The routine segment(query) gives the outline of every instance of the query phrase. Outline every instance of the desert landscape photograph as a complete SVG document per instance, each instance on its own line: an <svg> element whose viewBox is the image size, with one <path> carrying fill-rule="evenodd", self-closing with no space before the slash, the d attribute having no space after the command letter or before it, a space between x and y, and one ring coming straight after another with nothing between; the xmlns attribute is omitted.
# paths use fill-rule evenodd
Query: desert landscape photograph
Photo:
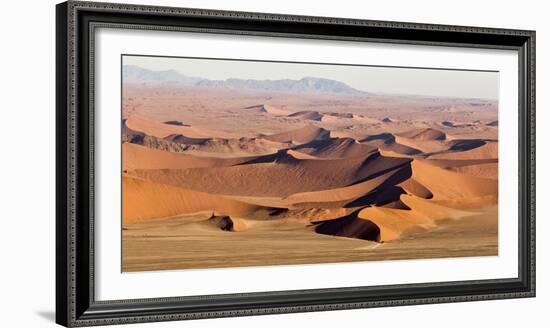
<svg viewBox="0 0 550 328"><path fill-rule="evenodd" d="M122 271L126 272L392 260L498 256L498 72L395 67L124 55L122 59L121 168L122 194Z"/></svg>

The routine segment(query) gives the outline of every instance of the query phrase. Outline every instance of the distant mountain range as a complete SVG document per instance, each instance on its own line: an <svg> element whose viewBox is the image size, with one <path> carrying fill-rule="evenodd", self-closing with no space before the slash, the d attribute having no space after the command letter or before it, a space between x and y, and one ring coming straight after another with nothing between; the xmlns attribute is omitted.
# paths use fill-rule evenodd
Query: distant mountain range
<svg viewBox="0 0 550 328"><path fill-rule="evenodd" d="M333 93L355 95L364 95L368 93L353 88L342 82L325 78L307 77L297 80L290 79L270 80L235 79L233 78L225 80L211 80L202 78L186 76L174 70L156 71L145 69L135 65L123 65L123 80L126 82L150 82L164 84L170 84L186 86L224 88L233 89L247 89L271 91L290 92L327 93Z"/></svg>

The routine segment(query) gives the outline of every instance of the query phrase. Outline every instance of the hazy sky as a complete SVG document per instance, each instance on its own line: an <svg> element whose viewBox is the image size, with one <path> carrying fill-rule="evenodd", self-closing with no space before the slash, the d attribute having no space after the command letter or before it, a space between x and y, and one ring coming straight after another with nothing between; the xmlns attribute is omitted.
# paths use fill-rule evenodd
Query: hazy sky
<svg viewBox="0 0 550 328"><path fill-rule="evenodd" d="M123 56L123 65L136 65L146 69L158 71L173 69L185 75L215 80L223 80L231 78L263 80L292 79L300 79L304 77L316 77L337 80L345 83L356 89L368 92L377 93L421 95L468 98L498 99L499 83L499 72L471 71L408 68L332 65L249 61L223 60L159 57Z"/></svg>

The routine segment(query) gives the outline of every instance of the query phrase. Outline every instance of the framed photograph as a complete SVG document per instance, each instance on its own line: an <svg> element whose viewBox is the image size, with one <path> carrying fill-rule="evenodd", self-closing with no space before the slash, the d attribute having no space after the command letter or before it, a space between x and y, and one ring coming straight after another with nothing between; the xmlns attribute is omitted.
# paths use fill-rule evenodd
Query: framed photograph
<svg viewBox="0 0 550 328"><path fill-rule="evenodd" d="M482 300L535 296L535 31L282 15L71 1L57 5L57 282L56 322L65 326L83 326Z"/></svg>

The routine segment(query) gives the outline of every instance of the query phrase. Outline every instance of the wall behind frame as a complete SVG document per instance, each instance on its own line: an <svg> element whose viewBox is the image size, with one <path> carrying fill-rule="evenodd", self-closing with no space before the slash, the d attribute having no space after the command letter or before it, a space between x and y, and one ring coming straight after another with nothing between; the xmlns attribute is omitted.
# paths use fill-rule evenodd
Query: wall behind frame
<svg viewBox="0 0 550 328"><path fill-rule="evenodd" d="M0 216L2 220L0 242L2 273L0 282L2 314L0 318L0 327L54 327L55 227L55 178L54 174L55 126L54 104L55 54L55 4L59 1L45 0L30 0L24 2L8 1L0 15L2 50L0 54L1 81L0 114L0 136L2 143L0 166ZM544 126L550 119L550 97L541 91L550 89L550 65L544 58L550 58L550 24L545 14L544 2L531 0L519 2L489 0L485 1L465 0L459 2L390 0L373 2L347 0L333 1L305 1L204 0L200 1L184 0L119 0L119 2L233 10L266 12L444 24L533 29L537 31L537 80L538 90L537 139L541 145L544 140L550 140L550 130ZM543 320L543 311L550 302L550 285L540 277L550 276L549 254L550 244L546 237L550 232L549 212L543 202L549 195L544 186L549 182L549 173L543 169L550 166L550 155L538 146L537 163L538 206L537 211L537 267L538 275L537 298L449 304L268 316L132 325L130 327L222 327L231 328L291 326L307 322L309 327L339 327L347 324L392 327L407 326L438 327L463 327L469 325L476 327L515 327L527 324L537 328Z"/></svg>

